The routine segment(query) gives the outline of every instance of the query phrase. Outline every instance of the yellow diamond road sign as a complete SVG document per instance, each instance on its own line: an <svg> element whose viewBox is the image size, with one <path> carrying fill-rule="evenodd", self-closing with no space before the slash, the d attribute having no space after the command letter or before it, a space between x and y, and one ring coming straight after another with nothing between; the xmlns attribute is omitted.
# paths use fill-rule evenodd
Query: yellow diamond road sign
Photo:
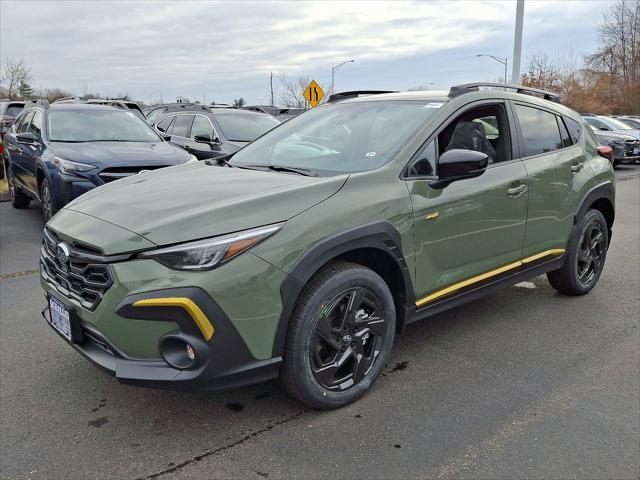
<svg viewBox="0 0 640 480"><path fill-rule="evenodd" d="M312 107L316 107L320 102L324 96L324 92L318 83L314 79L304 91L304 96L311 106Z"/></svg>

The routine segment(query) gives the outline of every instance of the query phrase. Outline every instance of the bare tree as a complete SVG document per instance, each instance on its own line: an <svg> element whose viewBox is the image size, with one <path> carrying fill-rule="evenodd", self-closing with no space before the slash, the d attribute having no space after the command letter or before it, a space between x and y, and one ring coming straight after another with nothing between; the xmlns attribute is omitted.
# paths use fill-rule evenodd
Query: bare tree
<svg viewBox="0 0 640 480"><path fill-rule="evenodd" d="M0 83L6 86L8 97L13 99L19 96L19 88L22 83L27 84L31 78L31 74L30 70L26 65L22 57L18 60L6 58L4 60L4 67L0 75Z"/></svg>
<svg viewBox="0 0 640 480"><path fill-rule="evenodd" d="M282 105L291 108L305 108L309 106L304 94L305 91L311 82L311 79L309 75L295 77L291 79L284 75L278 77L280 89L280 101ZM324 85L320 85L324 92L328 92L328 86ZM323 101L328 100L328 95L325 94Z"/></svg>

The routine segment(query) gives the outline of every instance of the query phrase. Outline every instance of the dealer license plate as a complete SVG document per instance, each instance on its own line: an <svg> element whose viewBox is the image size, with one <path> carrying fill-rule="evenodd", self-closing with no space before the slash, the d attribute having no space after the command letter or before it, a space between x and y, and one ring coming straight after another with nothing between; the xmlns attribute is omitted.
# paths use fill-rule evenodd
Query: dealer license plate
<svg viewBox="0 0 640 480"><path fill-rule="evenodd" d="M70 310L63 303L59 301L53 296L49 296L49 308L50 312L49 319L50 324L61 334L70 341L72 341L71 316Z"/></svg>

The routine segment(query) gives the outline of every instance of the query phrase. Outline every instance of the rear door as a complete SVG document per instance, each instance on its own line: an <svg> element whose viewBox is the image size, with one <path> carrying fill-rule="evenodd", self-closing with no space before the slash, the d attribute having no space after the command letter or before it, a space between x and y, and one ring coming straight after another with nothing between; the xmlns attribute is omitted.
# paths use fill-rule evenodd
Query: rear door
<svg viewBox="0 0 640 480"><path fill-rule="evenodd" d="M575 142L567 132L574 129L572 124L568 129L562 116L553 111L522 102L514 102L513 107L518 123L520 155L529 177L529 202L526 233L523 253L525 257L544 254L551 256L565 248L572 228L582 186L591 178L579 137Z"/></svg>

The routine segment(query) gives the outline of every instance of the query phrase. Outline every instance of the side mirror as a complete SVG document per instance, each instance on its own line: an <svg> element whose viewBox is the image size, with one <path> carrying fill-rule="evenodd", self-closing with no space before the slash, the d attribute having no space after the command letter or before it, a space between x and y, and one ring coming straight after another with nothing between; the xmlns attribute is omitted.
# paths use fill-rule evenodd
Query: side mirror
<svg viewBox="0 0 640 480"><path fill-rule="evenodd" d="M16 139L18 143L27 144L35 144L39 143L39 141L37 137L31 132L24 132L16 135Z"/></svg>
<svg viewBox="0 0 640 480"><path fill-rule="evenodd" d="M488 165L488 156L483 153L475 151L462 149L452 149L440 156L438 163L438 179L431 182L430 185L434 188L442 188L454 181L472 178L479 176L485 171Z"/></svg>
<svg viewBox="0 0 640 480"><path fill-rule="evenodd" d="M211 144L218 143L218 139L217 138L213 139L210 134L204 134L200 135L196 135L194 138L195 142Z"/></svg>

